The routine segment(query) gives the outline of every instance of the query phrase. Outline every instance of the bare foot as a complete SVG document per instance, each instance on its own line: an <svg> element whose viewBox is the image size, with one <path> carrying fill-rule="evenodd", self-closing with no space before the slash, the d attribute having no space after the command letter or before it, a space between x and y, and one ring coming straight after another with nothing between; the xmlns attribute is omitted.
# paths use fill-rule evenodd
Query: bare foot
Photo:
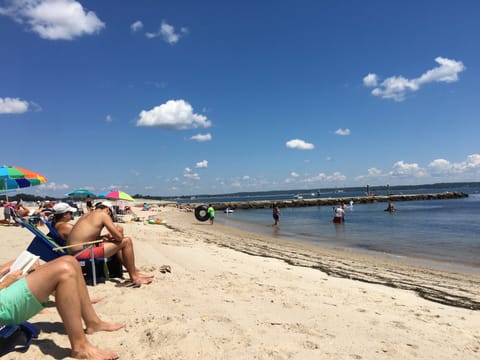
<svg viewBox="0 0 480 360"><path fill-rule="evenodd" d="M92 334L99 331L109 331L109 332L118 330L124 328L125 324L115 323L110 323L102 321L98 323L92 324L88 324L85 330L86 335L87 334Z"/></svg>
<svg viewBox="0 0 480 360"><path fill-rule="evenodd" d="M139 277L132 278L132 282L137 285L148 284L150 284L153 280L154 276L137 276Z"/></svg>
<svg viewBox="0 0 480 360"><path fill-rule="evenodd" d="M155 275L151 274L147 274L140 272L138 272L138 276L142 277L143 278L149 278L153 279Z"/></svg>
<svg viewBox="0 0 480 360"><path fill-rule="evenodd" d="M102 350L97 348L88 342L86 345L76 350L72 349L71 353L71 357L78 359L104 360L110 360L119 359L119 355L117 352L109 350Z"/></svg>

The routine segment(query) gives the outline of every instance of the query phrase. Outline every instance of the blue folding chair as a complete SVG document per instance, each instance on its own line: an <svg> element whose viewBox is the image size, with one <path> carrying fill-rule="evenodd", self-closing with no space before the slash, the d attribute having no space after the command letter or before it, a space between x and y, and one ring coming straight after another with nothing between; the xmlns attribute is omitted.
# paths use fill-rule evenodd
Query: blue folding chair
<svg viewBox="0 0 480 360"><path fill-rule="evenodd" d="M19 224L34 234L35 236L27 248L28 251L40 257L45 262L51 261L61 256L68 255L67 249L73 246L66 246L65 243L56 232L52 225L50 224L56 235L56 239L52 236L52 232L50 228L50 236L41 231L27 220L18 216L17 214L14 214L13 219ZM94 286L97 284L96 261L103 261L107 270L104 270L107 278L108 278L108 269L103 258L95 258L94 253L94 245L103 242L101 240L100 240L80 244L86 246L86 248L73 255L75 257L82 253L88 248L90 252L90 259L86 260L87 259L78 260L83 269L86 267L87 263L91 264L92 282ZM43 221L48 221L44 219Z"/></svg>
<svg viewBox="0 0 480 360"><path fill-rule="evenodd" d="M28 322L24 322L19 325L0 325L0 357L10 352L15 351L19 351L23 352L27 351L31 343L33 338L37 338L39 333L36 327L32 324Z"/></svg>

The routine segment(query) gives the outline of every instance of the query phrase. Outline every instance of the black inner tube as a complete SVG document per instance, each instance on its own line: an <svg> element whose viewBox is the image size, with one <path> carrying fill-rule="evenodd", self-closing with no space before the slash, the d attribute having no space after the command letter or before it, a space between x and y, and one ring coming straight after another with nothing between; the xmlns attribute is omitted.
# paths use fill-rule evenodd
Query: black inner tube
<svg viewBox="0 0 480 360"><path fill-rule="evenodd" d="M210 217L208 213L208 207L205 205L200 205L202 206L197 206L195 209L195 216L197 220L203 222L209 220Z"/></svg>

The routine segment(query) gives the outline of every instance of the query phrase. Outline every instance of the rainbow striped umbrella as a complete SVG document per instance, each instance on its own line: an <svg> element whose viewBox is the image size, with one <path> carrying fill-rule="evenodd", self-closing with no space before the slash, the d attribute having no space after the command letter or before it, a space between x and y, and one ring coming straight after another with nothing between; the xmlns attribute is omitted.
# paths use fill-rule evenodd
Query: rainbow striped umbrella
<svg viewBox="0 0 480 360"><path fill-rule="evenodd" d="M111 190L103 192L97 196L109 199L118 200L135 201L135 199L128 194L122 191L118 190Z"/></svg>
<svg viewBox="0 0 480 360"><path fill-rule="evenodd" d="M42 184L47 181L46 177L38 173L25 169L15 166L0 166L0 193L5 193L7 202L8 200L8 191Z"/></svg>

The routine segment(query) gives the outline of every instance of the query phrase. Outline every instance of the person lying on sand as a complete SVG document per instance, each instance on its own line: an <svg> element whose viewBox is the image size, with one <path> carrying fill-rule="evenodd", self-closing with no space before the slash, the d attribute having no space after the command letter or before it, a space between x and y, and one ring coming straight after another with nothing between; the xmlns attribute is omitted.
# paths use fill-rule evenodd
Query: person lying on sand
<svg viewBox="0 0 480 360"><path fill-rule="evenodd" d="M113 221L113 213L112 204L108 201L95 204L95 210L82 216L73 226L67 238L67 245L77 245L69 249L70 253L73 254L82 250L81 243L93 241L103 237L104 242L94 248L94 253L96 258L105 257L110 257L120 252L119 256L129 275L131 280L135 285L148 284L152 282L154 277L153 275L142 274L136 266L135 261L133 243L131 238L123 235L123 231L120 231ZM89 248L84 253L77 256L77 259L90 258ZM106 237L101 235L103 228L107 229L109 233Z"/></svg>
<svg viewBox="0 0 480 360"><path fill-rule="evenodd" d="M0 283L0 323L7 325L17 325L32 317L43 309L43 304L51 293L55 292L56 307L63 321L71 346L71 357L81 359L119 359L118 353L110 350L101 350L88 341L86 334L92 334L99 331L114 331L124 328L123 324L108 323L100 319L92 306L80 266L78 261L71 256L63 256L37 267L24 276L21 270L14 271L7 275ZM14 260L0 266L0 275L8 272ZM84 330L82 319L86 325Z"/></svg>

